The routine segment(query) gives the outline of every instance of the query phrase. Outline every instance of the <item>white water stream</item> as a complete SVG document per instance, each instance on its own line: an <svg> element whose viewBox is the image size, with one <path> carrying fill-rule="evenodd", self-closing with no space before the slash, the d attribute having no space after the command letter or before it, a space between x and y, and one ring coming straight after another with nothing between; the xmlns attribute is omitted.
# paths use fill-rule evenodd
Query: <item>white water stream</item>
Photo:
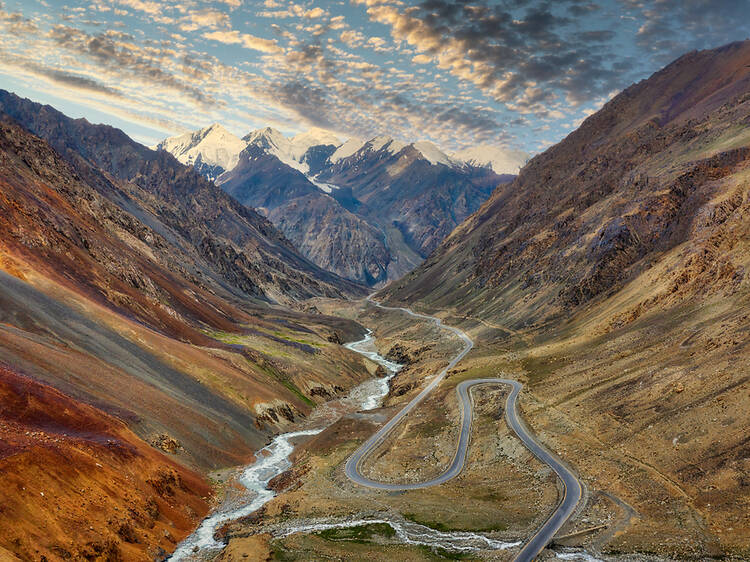
<svg viewBox="0 0 750 562"><path fill-rule="evenodd" d="M374 345L374 340L369 329L367 335L361 340L345 344L346 348L361 354L384 367L387 373L386 377L369 379L355 387L344 397L334 401L335 405L325 404L315 410L310 418L309 423L318 427L281 434L275 437L270 444L257 452L255 462L245 468L238 481L247 489L249 502L237 507L234 503L220 506L212 515L204 519L197 530L180 543L170 558L173 562L203 560L224 549L224 544L214 539L214 534L218 527L225 523L248 515L258 510L277 494L267 486L271 479L289 469L291 465L289 458L294 449L294 442L300 438L315 435L321 432L341 416L341 412L370 410L378 407L388 392L390 379L399 371L402 366L386 359L378 354Z"/></svg>
<svg viewBox="0 0 750 562"><path fill-rule="evenodd" d="M339 528L348 528L380 523L389 525L395 532L400 542L408 544L423 545L440 548L451 551L503 550L517 546L522 543L496 540L477 533L467 532L443 532L404 519L390 518L365 518L356 520L338 521L311 521L297 524L289 523L272 534L276 537L283 537L296 533L307 533Z"/></svg>

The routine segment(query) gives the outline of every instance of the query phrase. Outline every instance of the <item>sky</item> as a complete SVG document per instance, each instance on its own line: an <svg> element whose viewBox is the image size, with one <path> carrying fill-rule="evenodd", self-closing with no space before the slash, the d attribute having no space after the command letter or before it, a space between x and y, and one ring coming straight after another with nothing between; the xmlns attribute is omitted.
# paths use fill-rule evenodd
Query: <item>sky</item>
<svg viewBox="0 0 750 562"><path fill-rule="evenodd" d="M750 0L557 0L553 2L469 0L454 1L360 0L304 1L274 0L63 0L6 0L0 3L0 87L54 106L69 115L114 125L145 144L219 122L240 137L253 129L270 125L289 135L319 126L344 137L370 138L382 134L409 141L430 140L447 151L483 144L535 153L560 140L623 88L648 76L687 51L714 47L750 37Z"/></svg>

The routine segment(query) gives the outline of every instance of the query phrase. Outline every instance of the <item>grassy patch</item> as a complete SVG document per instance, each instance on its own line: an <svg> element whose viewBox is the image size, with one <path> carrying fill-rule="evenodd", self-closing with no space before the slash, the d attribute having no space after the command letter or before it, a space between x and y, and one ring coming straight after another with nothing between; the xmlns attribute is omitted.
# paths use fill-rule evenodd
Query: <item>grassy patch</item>
<svg viewBox="0 0 750 562"><path fill-rule="evenodd" d="M292 336L284 332L276 331L272 334L278 338L283 339L287 341L292 342L303 344L319 348L324 346L320 343L305 339L292 337Z"/></svg>
<svg viewBox="0 0 750 562"><path fill-rule="evenodd" d="M271 556L272 560L284 562L292 562L298 559L294 554L286 550L283 546L279 541L273 541L271 544Z"/></svg>
<svg viewBox="0 0 750 562"><path fill-rule="evenodd" d="M392 538L396 533L394 529L386 523L373 523L369 524L343 528L334 528L321 531L315 534L326 540L333 541L348 541L362 543L371 542L373 538L378 537Z"/></svg>
<svg viewBox="0 0 750 562"><path fill-rule="evenodd" d="M290 380L274 370L267 366L254 363L248 359L249 362L260 369L266 374L279 382L309 406L316 406L315 402L303 394L301 390Z"/></svg>
<svg viewBox="0 0 750 562"><path fill-rule="evenodd" d="M316 403L308 397L287 377L266 365L256 363L246 358L249 363L263 372L263 373L276 380L306 404L312 407L316 406ZM202 330L205 334L219 341L230 344L242 345L246 345L246 339L243 335L211 330ZM301 340L297 343L305 343L312 346L320 347L318 343L302 341ZM276 355L283 355L289 358L289 356L280 352ZM298 340L288 340L292 342Z"/></svg>
<svg viewBox="0 0 750 562"><path fill-rule="evenodd" d="M543 380L566 365L567 361L558 358L540 357L526 357L521 360L521 364L527 375L530 383L532 385Z"/></svg>
<svg viewBox="0 0 750 562"><path fill-rule="evenodd" d="M402 513L404 518L418 524L441 532L466 531L466 527L456 527L448 525L442 522L423 518L413 513ZM477 532L503 531L507 530L507 525L502 523L498 524L470 529ZM490 494L485 494L477 499L490 500L491 492Z"/></svg>
<svg viewBox="0 0 750 562"><path fill-rule="evenodd" d="M446 429L447 425L446 421L431 420L425 421L414 426L413 430L423 437L433 437L441 434Z"/></svg>
<svg viewBox="0 0 750 562"><path fill-rule="evenodd" d="M411 513L403 513L403 517L413 522L442 532L446 532L454 530L441 522L427 520L420 517L415 514Z"/></svg>
<svg viewBox="0 0 750 562"><path fill-rule="evenodd" d="M232 333L228 332L212 330L201 330L204 334L216 340L224 343L231 344L244 345L244 336L241 334Z"/></svg>

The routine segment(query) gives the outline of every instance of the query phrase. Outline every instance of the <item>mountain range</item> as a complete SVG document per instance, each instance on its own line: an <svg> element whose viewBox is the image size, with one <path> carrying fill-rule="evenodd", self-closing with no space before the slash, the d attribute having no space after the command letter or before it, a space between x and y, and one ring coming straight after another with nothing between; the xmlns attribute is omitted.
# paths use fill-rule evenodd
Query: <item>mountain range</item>
<svg viewBox="0 0 750 562"><path fill-rule="evenodd" d="M319 266L348 279L371 286L378 285L399 277L420 263L454 227L476 210L498 184L509 181L513 176L500 171L517 168L523 154L490 147L477 147L459 155L449 156L429 142L404 143L388 137L377 137L369 140L351 139L343 143L331 132L316 129L288 138L273 128L255 130L239 140L218 123L199 131L165 139L154 148L170 152L183 163L190 165L242 203L259 211L281 230L304 255Z"/></svg>

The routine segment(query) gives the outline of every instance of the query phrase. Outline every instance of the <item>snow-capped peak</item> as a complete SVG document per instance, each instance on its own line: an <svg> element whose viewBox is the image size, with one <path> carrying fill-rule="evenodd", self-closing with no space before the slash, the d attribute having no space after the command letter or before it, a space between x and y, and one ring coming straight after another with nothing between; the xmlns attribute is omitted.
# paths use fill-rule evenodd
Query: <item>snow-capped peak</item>
<svg viewBox="0 0 750 562"><path fill-rule="evenodd" d="M432 165L442 164L448 166L452 166L460 163L453 159L443 152L435 145L428 141L420 141L412 144L412 147L420 153L424 159L428 160Z"/></svg>
<svg viewBox="0 0 750 562"><path fill-rule="evenodd" d="M370 151L375 152L386 151L391 154L396 154L406 147L406 143L399 141L387 136L378 136L367 141L357 138L351 138L345 142L333 153L329 159L333 164L358 152L363 151Z"/></svg>
<svg viewBox="0 0 750 562"><path fill-rule="evenodd" d="M304 155L310 147L323 145L328 146L337 146L341 145L341 140L331 132L320 128L313 128L305 132L296 135L290 139L292 150L292 156L297 160L301 160Z"/></svg>
<svg viewBox="0 0 750 562"><path fill-rule="evenodd" d="M243 138L249 146L253 145L258 146L268 153L276 157L282 162L306 175L310 172L308 163L303 161L303 157L310 147L322 144L333 144L337 146L341 141L326 130L316 129L298 135L290 139L277 130L269 127L253 131Z"/></svg>
<svg viewBox="0 0 750 562"><path fill-rule="evenodd" d="M280 131L270 127L254 130L241 139L249 145L257 145L269 151L279 151L285 154L290 153L291 143Z"/></svg>
<svg viewBox="0 0 750 562"><path fill-rule="evenodd" d="M335 152L329 157L330 162L335 164L337 162L352 155L364 146L364 140L354 137L352 137L339 146Z"/></svg>
<svg viewBox="0 0 750 562"><path fill-rule="evenodd" d="M488 145L479 145L454 153L452 156L465 162L470 165L478 167L488 167L498 174L508 173L509 174L517 174L519 169L529 157L528 153L522 151L502 148L503 147Z"/></svg>
<svg viewBox="0 0 750 562"><path fill-rule="evenodd" d="M171 153L183 164L193 165L197 162L210 166L218 166L226 170L233 168L237 163L239 153L245 148L245 143L218 123L214 124L194 132L167 138L154 148L166 150Z"/></svg>
<svg viewBox="0 0 750 562"><path fill-rule="evenodd" d="M369 146L372 151L379 151L385 149L392 154L395 154L399 152L408 145L407 144L386 136L378 136L367 142L365 146Z"/></svg>

